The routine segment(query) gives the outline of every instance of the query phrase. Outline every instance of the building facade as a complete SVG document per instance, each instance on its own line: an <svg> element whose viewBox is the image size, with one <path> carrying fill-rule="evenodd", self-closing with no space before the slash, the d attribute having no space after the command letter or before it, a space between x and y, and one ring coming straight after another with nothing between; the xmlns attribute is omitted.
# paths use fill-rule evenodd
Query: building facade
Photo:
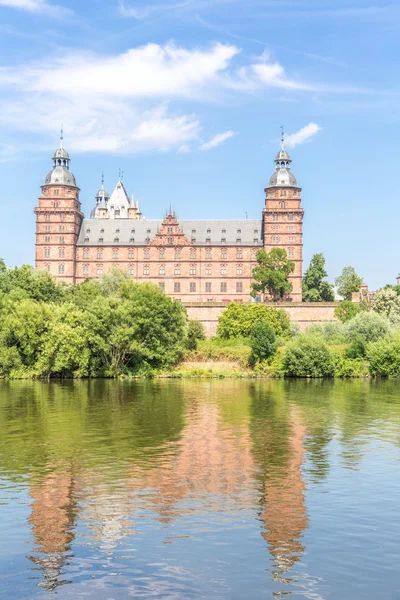
<svg viewBox="0 0 400 600"><path fill-rule="evenodd" d="M151 281L157 284L168 294L186 302L247 302L250 298L252 271L256 264L256 253L263 248L268 252L273 248L285 248L296 269L291 277L293 289L288 300L302 301L303 210L301 206L301 190L290 167L291 159L283 144L275 159L275 169L265 190L266 196L261 219L225 220L181 220L170 208L162 219L156 220L143 218L138 202L128 196L121 177L110 197L103 185L96 195L96 204L88 219L82 213L78 187L71 171L69 154L63 147L61 138L60 148L53 155L53 168L46 177L36 209L36 268L46 269L60 281L72 284L79 283L89 278L98 278L116 266L127 272L131 278L139 282Z"/></svg>

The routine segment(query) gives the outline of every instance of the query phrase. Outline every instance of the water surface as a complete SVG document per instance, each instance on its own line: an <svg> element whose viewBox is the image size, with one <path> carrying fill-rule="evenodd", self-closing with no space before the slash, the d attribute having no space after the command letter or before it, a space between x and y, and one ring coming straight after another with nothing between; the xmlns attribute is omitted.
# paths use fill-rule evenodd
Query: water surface
<svg viewBox="0 0 400 600"><path fill-rule="evenodd" d="M400 476L400 398L398 382L350 381L210 381L122 382L105 381L56 383L22 382L0 383L0 597L7 599L52 599L118 600L127 598L218 599L306 598L311 599L400 599Z"/></svg>

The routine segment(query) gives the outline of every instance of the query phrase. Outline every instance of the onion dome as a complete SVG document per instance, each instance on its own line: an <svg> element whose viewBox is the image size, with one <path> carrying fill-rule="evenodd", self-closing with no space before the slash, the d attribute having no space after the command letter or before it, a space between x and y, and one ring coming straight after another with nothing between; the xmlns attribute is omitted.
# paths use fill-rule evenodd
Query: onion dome
<svg viewBox="0 0 400 600"><path fill-rule="evenodd" d="M276 167L276 169L269 181L268 187L298 187L297 180L295 176L290 169L290 165L292 161L290 156L288 152L284 149L284 138L282 134L281 149L277 154L274 160Z"/></svg>
<svg viewBox="0 0 400 600"><path fill-rule="evenodd" d="M64 185L76 187L76 181L74 175L69 171L70 157L68 152L63 147L63 129L61 129L60 142L60 147L55 152L53 156L53 168L46 177L45 182L46 185Z"/></svg>

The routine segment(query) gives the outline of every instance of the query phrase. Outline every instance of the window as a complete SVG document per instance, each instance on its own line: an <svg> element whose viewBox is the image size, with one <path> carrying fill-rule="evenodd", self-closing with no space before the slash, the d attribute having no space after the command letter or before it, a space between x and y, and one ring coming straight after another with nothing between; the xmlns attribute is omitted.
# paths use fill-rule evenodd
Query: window
<svg viewBox="0 0 400 600"><path fill-rule="evenodd" d="M98 265L97 268L97 275L100 276L102 275L103 271L103 267L102 265Z"/></svg>
<svg viewBox="0 0 400 600"><path fill-rule="evenodd" d="M194 276L195 274L196 276L196 266L195 264L191 264L190 267L190 272L189 270L190 275Z"/></svg>
<svg viewBox="0 0 400 600"><path fill-rule="evenodd" d="M236 254L236 258L238 259L242 259L243 257L242 249L237 249Z"/></svg>
<svg viewBox="0 0 400 600"><path fill-rule="evenodd" d="M114 212L114 214L115 218L119 218L120 216L120 209L118 208L116 208Z"/></svg>
<svg viewBox="0 0 400 600"><path fill-rule="evenodd" d="M241 282L236 282L236 292L238 293L242 293L243 291L243 283Z"/></svg>
<svg viewBox="0 0 400 600"><path fill-rule="evenodd" d="M206 249L206 259L211 259L212 257L211 253L211 249Z"/></svg>
<svg viewBox="0 0 400 600"><path fill-rule="evenodd" d="M226 238L224 237L222 238L221 239L221 243L224 244L226 243Z"/></svg>
<svg viewBox="0 0 400 600"><path fill-rule="evenodd" d="M243 273L243 268L242 264L238 264L236 268L236 274L238 275L242 275Z"/></svg>
<svg viewBox="0 0 400 600"><path fill-rule="evenodd" d="M253 241L255 242L253 243L258 243L259 241L259 240L256 236Z"/></svg>
<svg viewBox="0 0 400 600"><path fill-rule="evenodd" d="M282 200L279 204L279 205L281 209L285 209L286 207L286 203L283 201Z"/></svg>
<svg viewBox="0 0 400 600"><path fill-rule="evenodd" d="M44 239L45 243L50 243L51 241L51 236L45 236Z"/></svg>
<svg viewBox="0 0 400 600"><path fill-rule="evenodd" d="M190 285L190 292L195 293L196 291L196 284L195 282L191 282Z"/></svg>
<svg viewBox="0 0 400 600"><path fill-rule="evenodd" d="M258 251L257 250L253 250L252 253L252 260L256 260Z"/></svg>
<svg viewBox="0 0 400 600"><path fill-rule="evenodd" d="M114 239L114 243L119 243L119 237L115 237Z"/></svg>
<svg viewBox="0 0 400 600"><path fill-rule="evenodd" d="M181 285L180 282L175 282L174 285L174 292L176 293L180 293L181 289Z"/></svg>
<svg viewBox="0 0 400 600"><path fill-rule="evenodd" d="M237 244L241 244L242 242L241 238L237 238L236 241Z"/></svg>
<svg viewBox="0 0 400 600"><path fill-rule="evenodd" d="M58 267L58 273L59 275L63 275L65 271L65 265L63 264L59 264Z"/></svg>
<svg viewBox="0 0 400 600"><path fill-rule="evenodd" d="M51 249L47 247L45 248L44 249L44 256L45 258L49 258L51 254Z"/></svg>
<svg viewBox="0 0 400 600"><path fill-rule="evenodd" d="M227 282L221 282L221 293L226 293L227 291Z"/></svg>
<svg viewBox="0 0 400 600"><path fill-rule="evenodd" d="M196 229L192 229L192 235L195 235L196 233Z"/></svg>
<svg viewBox="0 0 400 600"><path fill-rule="evenodd" d="M90 228L87 228L86 231L87 234L91 233L90 232Z"/></svg>
<svg viewBox="0 0 400 600"><path fill-rule="evenodd" d="M59 203L58 201L54 201L53 203L53 207L56 208L58 208L59 204Z"/></svg>
<svg viewBox="0 0 400 600"><path fill-rule="evenodd" d="M87 265L83 265L83 274L85 275L89 274L89 266Z"/></svg>
<svg viewBox="0 0 400 600"><path fill-rule="evenodd" d="M63 214L60 215L60 220L63 221L65 221L65 215Z"/></svg>
<svg viewBox="0 0 400 600"><path fill-rule="evenodd" d="M255 235L258 234L258 229L254 229L254 233Z"/></svg>
<svg viewBox="0 0 400 600"><path fill-rule="evenodd" d="M211 243L211 241L210 237L207 237L206 239L206 243Z"/></svg>
<svg viewBox="0 0 400 600"><path fill-rule="evenodd" d="M272 230L278 231L279 229L279 225L275 225L277 224L273 225L272 226Z"/></svg>
<svg viewBox="0 0 400 600"><path fill-rule="evenodd" d="M88 259L89 257L89 252L86 248L83 252L83 257L84 259Z"/></svg>
<svg viewBox="0 0 400 600"><path fill-rule="evenodd" d="M289 258L293 258L295 254L294 251L294 247L293 249L292 247L288 249L288 256Z"/></svg>
<svg viewBox="0 0 400 600"><path fill-rule="evenodd" d="M159 253L159 257L162 261L165 257L165 251L164 249L160 249Z"/></svg>
<svg viewBox="0 0 400 600"><path fill-rule="evenodd" d="M165 265L160 265L159 270L159 275L163 276L164 274L165 276Z"/></svg>
<svg viewBox="0 0 400 600"><path fill-rule="evenodd" d="M165 290L165 283L163 282L159 282L159 284L158 284L161 290L162 289L164 292Z"/></svg>
<svg viewBox="0 0 400 600"><path fill-rule="evenodd" d="M60 231L65 231L65 226L64 225L60 225Z"/></svg>
<svg viewBox="0 0 400 600"><path fill-rule="evenodd" d="M206 282L205 285L205 292L207 293L211 293L211 282Z"/></svg>
<svg viewBox="0 0 400 600"><path fill-rule="evenodd" d="M133 259L134 257L134 249L130 248L129 247L128 253L128 257L129 259Z"/></svg>
<svg viewBox="0 0 400 600"><path fill-rule="evenodd" d="M118 259L119 257L119 251L118 249L114 249L113 252L113 259Z"/></svg>
<svg viewBox="0 0 400 600"><path fill-rule="evenodd" d="M289 237L288 235L288 241L292 243L294 243L294 240L295 242L294 236L290 235Z"/></svg>
<svg viewBox="0 0 400 600"><path fill-rule="evenodd" d="M226 229L222 229L221 233L224 235L225 233L226 235Z"/></svg>
<svg viewBox="0 0 400 600"><path fill-rule="evenodd" d="M98 243L103 243L104 240L103 237L99 237L98 241L100 242Z"/></svg>
<svg viewBox="0 0 400 600"><path fill-rule="evenodd" d="M221 252L221 259L223 259L223 260L227 258L227 253L226 249L223 249Z"/></svg>
<svg viewBox="0 0 400 600"><path fill-rule="evenodd" d="M130 275L134 275L134 265L130 264L128 267L128 274Z"/></svg>
<svg viewBox="0 0 400 600"><path fill-rule="evenodd" d="M100 234L104 234L104 229L103 227L100 231Z"/></svg>
<svg viewBox="0 0 400 600"><path fill-rule="evenodd" d="M207 234L211 234L211 229L207 229Z"/></svg>
<svg viewBox="0 0 400 600"><path fill-rule="evenodd" d="M54 189L53 191L53 195L59 195L59 190L58 189Z"/></svg>
<svg viewBox="0 0 400 600"><path fill-rule="evenodd" d="M44 266L47 271L50 272L50 264L46 263Z"/></svg>
<svg viewBox="0 0 400 600"><path fill-rule="evenodd" d="M143 268L143 274L144 276L148 276L149 274L149 265L144 265Z"/></svg>
<svg viewBox="0 0 400 600"><path fill-rule="evenodd" d="M239 234L241 234L241 229L237 229L237 234L241 235Z"/></svg>
<svg viewBox="0 0 400 600"><path fill-rule="evenodd" d="M173 228L172 227L168 227L167 230L168 233L172 233L173 232Z"/></svg>
<svg viewBox="0 0 400 600"><path fill-rule="evenodd" d="M288 231L294 231L295 229L294 225L288 225Z"/></svg>
<svg viewBox="0 0 400 600"><path fill-rule="evenodd" d="M212 272L211 267L210 263L209 265L208 263L205 267L205 274L209 276L210 276Z"/></svg>
<svg viewBox="0 0 400 600"><path fill-rule="evenodd" d="M148 259L150 258L150 254L149 249L144 249L143 256L144 259Z"/></svg>
<svg viewBox="0 0 400 600"><path fill-rule="evenodd" d="M172 245L173 241L173 240L170 236L168 239L168 244L171 245Z"/></svg>
<svg viewBox="0 0 400 600"><path fill-rule="evenodd" d="M89 242L89 238L87 235L84 240L85 242Z"/></svg>
<svg viewBox="0 0 400 600"><path fill-rule="evenodd" d="M278 243L280 239L280 237L278 236L272 236L272 242L274 243Z"/></svg>
<svg viewBox="0 0 400 600"><path fill-rule="evenodd" d="M279 216L277 215L273 215L272 219L273 221L277 221L279 220Z"/></svg>
<svg viewBox="0 0 400 600"><path fill-rule="evenodd" d="M50 221L50 214L45 214L45 221Z"/></svg>
<svg viewBox="0 0 400 600"><path fill-rule="evenodd" d="M181 258L181 254L180 249L176 249L175 252L175 259L179 259Z"/></svg>
<svg viewBox="0 0 400 600"><path fill-rule="evenodd" d="M176 264L174 270L174 274L176 275L180 275L181 273L181 269L180 264Z"/></svg>
<svg viewBox="0 0 400 600"><path fill-rule="evenodd" d="M59 248L59 256L60 258L64 258L65 254L64 248Z"/></svg>
<svg viewBox="0 0 400 600"><path fill-rule="evenodd" d="M102 259L103 257L103 251L102 249L98 249L97 253L97 257L98 259Z"/></svg>
<svg viewBox="0 0 400 600"><path fill-rule="evenodd" d="M135 235L135 229L132 229L131 232L131 234Z"/></svg>
<svg viewBox="0 0 400 600"><path fill-rule="evenodd" d="M281 190L281 194L279 195L283 196L286 196L287 194L286 190Z"/></svg>
<svg viewBox="0 0 400 600"><path fill-rule="evenodd" d="M228 265L224 264L222 265L221 266L221 275L226 275L227 273L227 266Z"/></svg>
<svg viewBox="0 0 400 600"><path fill-rule="evenodd" d="M147 234L150 234L151 233L151 229L147 229Z"/></svg>
<svg viewBox="0 0 400 600"><path fill-rule="evenodd" d="M45 231L51 231L51 226L49 225L45 225Z"/></svg>
<svg viewBox="0 0 400 600"><path fill-rule="evenodd" d="M190 251L190 259L192 259L192 260L196 258L196 250L193 248L191 248Z"/></svg>
<svg viewBox="0 0 400 600"><path fill-rule="evenodd" d="M293 214L289 214L288 216L288 220L290 221L294 221L294 216Z"/></svg>

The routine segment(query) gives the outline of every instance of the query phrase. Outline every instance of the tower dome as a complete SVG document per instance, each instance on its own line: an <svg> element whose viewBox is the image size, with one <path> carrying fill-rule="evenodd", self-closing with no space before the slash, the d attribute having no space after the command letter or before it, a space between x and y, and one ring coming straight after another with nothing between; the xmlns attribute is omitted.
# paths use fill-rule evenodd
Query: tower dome
<svg viewBox="0 0 400 600"><path fill-rule="evenodd" d="M298 187L296 177L290 170L291 158L289 154L284 148L284 136L282 132L281 148L275 157L274 161L276 166L276 170L272 175L269 181L268 187Z"/></svg>
<svg viewBox="0 0 400 600"><path fill-rule="evenodd" d="M91 218L98 218L100 214L99 211L101 208L107 210L107 205L110 198L110 195L104 187L104 174L102 174L102 186L97 193L95 197L96 199L96 206L92 210L90 214ZM100 211L103 212L105 211Z"/></svg>
<svg viewBox="0 0 400 600"><path fill-rule="evenodd" d="M76 181L74 175L69 171L70 159L69 153L63 148L63 129L61 129L60 142L60 147L55 152L52 159L53 161L53 168L46 177L45 184L64 185L72 186L76 187Z"/></svg>

